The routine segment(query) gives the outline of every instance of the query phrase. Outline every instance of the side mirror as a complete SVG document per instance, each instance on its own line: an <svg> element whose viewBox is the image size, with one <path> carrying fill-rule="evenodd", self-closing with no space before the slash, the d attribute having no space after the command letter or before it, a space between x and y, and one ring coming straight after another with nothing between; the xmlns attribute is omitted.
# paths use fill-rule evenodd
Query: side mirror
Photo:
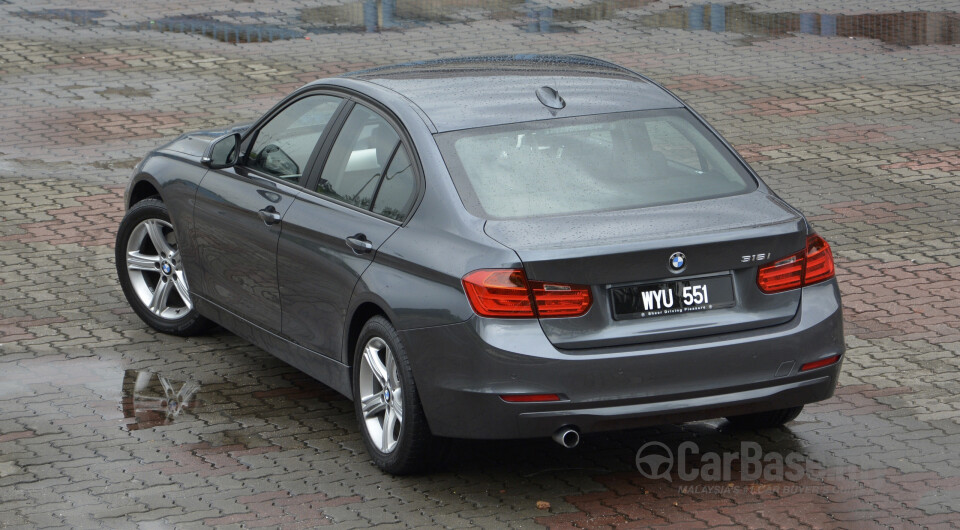
<svg viewBox="0 0 960 530"><path fill-rule="evenodd" d="M234 166L238 162L239 154L239 147L241 140L239 132L225 135L214 140L206 149L201 159L202 164L211 169L220 169Z"/></svg>

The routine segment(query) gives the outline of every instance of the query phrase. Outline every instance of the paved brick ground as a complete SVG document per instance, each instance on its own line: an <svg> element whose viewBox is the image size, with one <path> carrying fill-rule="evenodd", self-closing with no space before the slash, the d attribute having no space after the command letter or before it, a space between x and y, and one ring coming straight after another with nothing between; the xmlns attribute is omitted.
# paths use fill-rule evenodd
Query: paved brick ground
<svg viewBox="0 0 960 530"><path fill-rule="evenodd" d="M882 40L791 33L779 35L680 29L696 2L550 0L553 16L516 2L460 2L441 19L400 20L400 29L364 33L361 4L321 1L188 1L0 0L0 526L318 526L412 525L510 527L685 526L948 527L960 521L960 250L960 47L942 44L905 46L890 33L908 23L887 24ZM127 308L114 277L111 242L121 212L120 188L140 155L183 130L251 119L292 88L314 78L371 65L456 54L577 51L640 69L680 93L742 151L775 189L806 212L835 248L846 305L848 354L837 397L810 407L786 430L737 431L720 421L587 437L578 451L563 451L550 441L453 443L428 477L394 478L381 475L365 456L348 401L226 332L187 340L151 333ZM672 447L693 440L704 451L737 451L742 442L758 442L766 453L801 454L805 473L799 480L672 481L647 479L634 466L635 451L650 440ZM804 3L805 12L838 15L838 33L873 23L864 14L928 10L909 24L930 36L956 19L960 1L818 0ZM172 421L142 394L162 395L161 376L187 404ZM796 2L771 0L744 3L747 13L789 13ZM179 23L209 26L207 36L179 34ZM209 37L213 32L244 32L239 45ZM263 43L267 31L298 38ZM725 21L728 30L741 28L732 10ZM335 31L322 25L335 19L349 31ZM418 6L400 1L407 14Z"/></svg>

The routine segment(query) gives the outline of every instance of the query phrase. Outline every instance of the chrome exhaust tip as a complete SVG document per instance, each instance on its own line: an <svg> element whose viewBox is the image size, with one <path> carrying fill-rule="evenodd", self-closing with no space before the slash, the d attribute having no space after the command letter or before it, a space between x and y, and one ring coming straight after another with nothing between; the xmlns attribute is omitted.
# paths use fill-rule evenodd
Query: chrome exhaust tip
<svg viewBox="0 0 960 530"><path fill-rule="evenodd" d="M575 427L568 426L559 428L552 436L553 440L565 448L570 449L577 447L580 441L580 435L578 431Z"/></svg>

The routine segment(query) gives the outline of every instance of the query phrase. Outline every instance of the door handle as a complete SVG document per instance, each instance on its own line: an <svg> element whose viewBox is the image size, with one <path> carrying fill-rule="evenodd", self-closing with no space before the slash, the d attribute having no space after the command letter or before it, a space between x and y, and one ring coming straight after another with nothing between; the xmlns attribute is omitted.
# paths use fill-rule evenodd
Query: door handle
<svg viewBox="0 0 960 530"><path fill-rule="evenodd" d="M281 215L272 205L258 211L258 215L263 221L267 225L272 225L281 222Z"/></svg>
<svg viewBox="0 0 960 530"><path fill-rule="evenodd" d="M364 234L360 233L345 238L346 243L356 254L363 254L371 252L374 248L372 243L368 240Z"/></svg>

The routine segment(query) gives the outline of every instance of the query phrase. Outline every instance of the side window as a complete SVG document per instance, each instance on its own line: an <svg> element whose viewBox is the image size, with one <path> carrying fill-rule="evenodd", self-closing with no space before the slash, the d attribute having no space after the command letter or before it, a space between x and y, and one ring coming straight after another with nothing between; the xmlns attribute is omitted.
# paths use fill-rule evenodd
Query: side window
<svg viewBox="0 0 960 530"><path fill-rule="evenodd" d="M248 154L248 166L264 173L298 184L306 165L326 126L332 118L342 100L333 96L319 95L304 98L289 106L274 117L259 130Z"/></svg>
<svg viewBox="0 0 960 530"><path fill-rule="evenodd" d="M370 208L384 171L399 143L399 136L392 126L378 114L357 103L346 121L332 148L322 172L316 191L327 196L366 209Z"/></svg>
<svg viewBox="0 0 960 530"><path fill-rule="evenodd" d="M415 194L417 185L415 172L406 150L401 146L393 158L376 194L372 211L403 223L416 198Z"/></svg>
<svg viewBox="0 0 960 530"><path fill-rule="evenodd" d="M653 150L663 155L666 161L682 165L697 171L703 170L697 150L694 144L689 140L671 123L665 120L650 120L646 125Z"/></svg>

